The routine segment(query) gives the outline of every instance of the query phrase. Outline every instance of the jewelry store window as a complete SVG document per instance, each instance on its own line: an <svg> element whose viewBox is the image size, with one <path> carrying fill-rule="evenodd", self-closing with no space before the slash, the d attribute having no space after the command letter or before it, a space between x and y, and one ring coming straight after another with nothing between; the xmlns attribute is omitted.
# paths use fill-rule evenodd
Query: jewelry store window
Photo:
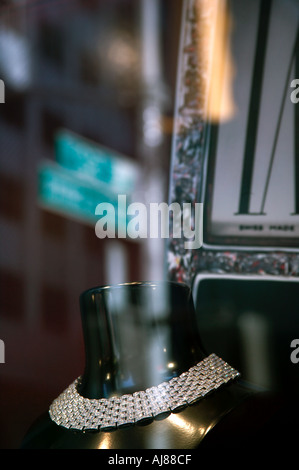
<svg viewBox="0 0 299 470"><path fill-rule="evenodd" d="M53 446L114 448L121 446L145 448L196 448L207 435L223 449L244 439L259 445L265 429L250 410L229 414L249 394L266 389L279 398L271 417L295 439L290 418L297 414L299 343L298 310L299 240L298 111L299 107L298 30L299 9L296 0L78 0L4 0L0 2L0 275L0 429L0 448L19 448L25 435L32 444L28 426L45 411ZM42 432L36 447L51 445ZM75 406L65 420L64 406Z"/></svg>

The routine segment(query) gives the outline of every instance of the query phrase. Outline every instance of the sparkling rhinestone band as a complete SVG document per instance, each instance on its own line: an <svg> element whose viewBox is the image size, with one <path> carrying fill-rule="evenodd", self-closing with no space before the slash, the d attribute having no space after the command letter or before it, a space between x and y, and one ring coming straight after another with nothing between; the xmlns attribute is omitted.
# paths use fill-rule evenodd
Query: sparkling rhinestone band
<svg viewBox="0 0 299 470"><path fill-rule="evenodd" d="M80 382L80 377L73 382L50 406L49 413L52 420L57 424L66 428L82 431L108 431L130 425L147 423L155 419L165 419L171 412L175 413L195 403L224 384L234 379L241 374L215 354L211 354L202 361L177 377L145 390L120 396L114 396L108 399L90 399L82 397L77 391L77 387Z"/></svg>

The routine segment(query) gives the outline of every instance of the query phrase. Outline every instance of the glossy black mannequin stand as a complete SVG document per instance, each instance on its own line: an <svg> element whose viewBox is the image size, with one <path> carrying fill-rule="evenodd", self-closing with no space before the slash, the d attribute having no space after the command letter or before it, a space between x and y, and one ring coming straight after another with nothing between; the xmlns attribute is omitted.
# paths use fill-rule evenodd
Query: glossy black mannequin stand
<svg viewBox="0 0 299 470"><path fill-rule="evenodd" d="M184 372L207 356L202 347L195 316L194 307L190 289L182 284L168 282L152 283L143 282L112 286L105 286L85 291L80 298L80 304L86 352L86 364L79 393L86 398L108 398L116 394L120 395L146 389L170 379ZM196 449L207 441L207 446L226 442L216 430L220 422L227 439L230 431L236 446L242 437L246 441L250 433L254 433L267 417L268 413L260 394L239 379L223 386L197 403L167 417L161 420L155 420L145 425L134 425L109 432L99 431L94 432L70 430L55 424L47 413L34 424L25 437L21 446L24 449Z"/></svg>

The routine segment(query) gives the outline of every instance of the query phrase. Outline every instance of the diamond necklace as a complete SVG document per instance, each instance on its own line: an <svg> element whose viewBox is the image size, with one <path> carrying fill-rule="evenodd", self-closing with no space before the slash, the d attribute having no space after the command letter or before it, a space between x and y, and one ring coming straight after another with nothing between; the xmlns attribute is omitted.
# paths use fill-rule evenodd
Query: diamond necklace
<svg viewBox="0 0 299 470"><path fill-rule="evenodd" d="M77 378L71 385L54 400L49 409L50 418L57 424L66 428L81 431L111 431L123 427L136 424L146 424L154 419L164 419L171 413L179 412L186 407L194 404L226 383L237 377L241 374L215 354L211 354L200 362L178 376L146 390L120 396L113 396L109 398L91 399L81 396L78 391L78 386L81 382L81 377Z"/></svg>

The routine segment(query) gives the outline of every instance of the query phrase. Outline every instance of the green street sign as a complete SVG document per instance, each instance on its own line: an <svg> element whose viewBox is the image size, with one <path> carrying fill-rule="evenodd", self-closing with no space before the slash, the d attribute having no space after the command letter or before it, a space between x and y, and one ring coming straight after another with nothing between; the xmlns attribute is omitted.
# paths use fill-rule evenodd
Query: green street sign
<svg viewBox="0 0 299 470"><path fill-rule="evenodd" d="M118 196L113 192L108 190L107 186L98 182L96 186L86 180L78 177L78 173L63 169L58 165L51 163L45 162L39 167L38 174L38 199L39 203L42 207L71 218L76 219L84 223L95 224L98 218L95 212L97 205L103 202L112 204L117 215L117 221L126 227L127 219L126 212L118 213Z"/></svg>
<svg viewBox="0 0 299 470"><path fill-rule="evenodd" d="M55 157L58 164L67 169L75 172L79 172L81 177L93 181L93 180L100 181L107 184L113 190L117 190L118 193L127 193L132 192L136 184L138 176L138 166L135 162L124 156L112 150L94 143L71 132L66 130L62 130L55 135Z"/></svg>

